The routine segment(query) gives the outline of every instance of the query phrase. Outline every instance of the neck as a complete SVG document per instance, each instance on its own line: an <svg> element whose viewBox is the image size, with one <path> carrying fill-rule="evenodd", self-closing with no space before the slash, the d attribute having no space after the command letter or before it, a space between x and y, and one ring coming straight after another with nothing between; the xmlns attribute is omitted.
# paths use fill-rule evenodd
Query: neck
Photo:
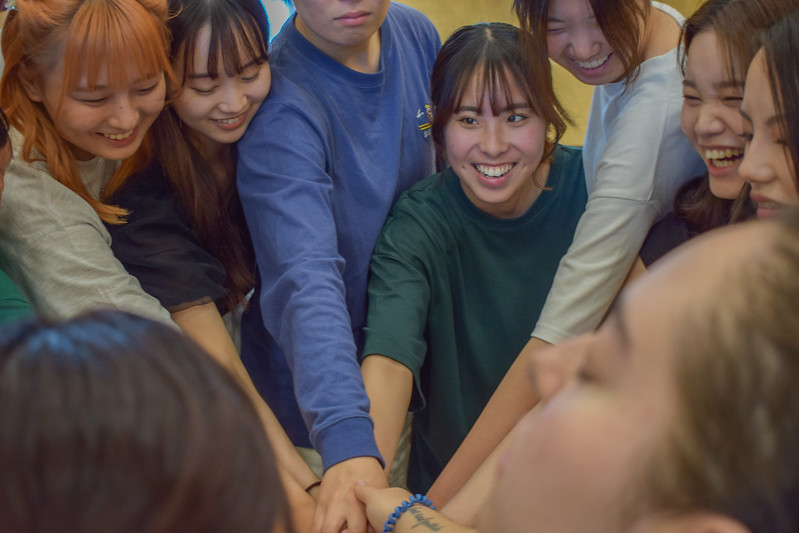
<svg viewBox="0 0 799 533"><path fill-rule="evenodd" d="M233 144L220 143L212 141L206 137L200 137L190 134L188 137L190 141L214 171L217 178L224 186L233 182L235 171L235 153Z"/></svg>
<svg viewBox="0 0 799 533"><path fill-rule="evenodd" d="M650 5L648 15L645 20L644 25L642 48L642 60L647 60L666 53L677 46L680 38L680 28L676 21L668 14L653 6Z"/></svg>

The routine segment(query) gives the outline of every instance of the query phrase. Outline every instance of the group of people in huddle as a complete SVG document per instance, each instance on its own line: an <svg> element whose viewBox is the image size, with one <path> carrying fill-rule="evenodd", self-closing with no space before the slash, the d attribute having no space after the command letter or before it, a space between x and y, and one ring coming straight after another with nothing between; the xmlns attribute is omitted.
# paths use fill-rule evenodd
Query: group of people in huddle
<svg viewBox="0 0 799 533"><path fill-rule="evenodd" d="M480 23L457 29L443 44L433 24L420 12L389 0L294 0L296 11L270 45L268 16L259 0L14 0L0 35L4 65L0 87L0 175L5 174L0 224L0 529L18 532L352 532L382 531L799 533L799 342L792 328L799 315L799 69L799 0L706 0L686 19L668 4L647 0L512 0L520 24ZM553 88L550 59L594 89L583 147L558 142L570 121Z"/></svg>

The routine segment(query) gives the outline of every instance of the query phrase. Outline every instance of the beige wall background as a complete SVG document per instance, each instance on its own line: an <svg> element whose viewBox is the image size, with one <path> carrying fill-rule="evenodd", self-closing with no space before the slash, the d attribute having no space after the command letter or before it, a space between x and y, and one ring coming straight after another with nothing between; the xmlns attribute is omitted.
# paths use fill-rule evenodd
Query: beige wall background
<svg viewBox="0 0 799 533"><path fill-rule="evenodd" d="M398 0L425 13L433 22L444 40L456 29L464 25L480 22L505 22L517 24L518 20L512 10L512 0ZM586 120L591 97L592 88L581 83L556 64L553 64L553 78L556 91L562 103L576 124L569 127L562 141L566 144L582 145ZM696 7L704 0L666 0L665 3L673 6L686 16L691 14Z"/></svg>

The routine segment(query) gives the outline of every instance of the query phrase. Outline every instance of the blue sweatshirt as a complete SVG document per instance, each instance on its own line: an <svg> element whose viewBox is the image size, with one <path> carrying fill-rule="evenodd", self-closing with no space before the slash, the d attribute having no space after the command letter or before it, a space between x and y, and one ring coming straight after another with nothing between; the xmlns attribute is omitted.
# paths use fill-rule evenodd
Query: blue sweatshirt
<svg viewBox="0 0 799 533"><path fill-rule="evenodd" d="M418 11L393 2L381 30L381 70L373 75L352 71L315 48L295 29L294 18L289 19L274 42L270 57L273 79L272 89L239 145L238 187L258 261L259 283L242 324L242 358L254 382L296 445L314 447L322 455L324 468L357 456L379 456L357 357L362 345L362 329L365 324L367 277L371 254L387 213L401 192L434 170L434 153L429 131L429 81L440 41L433 24Z"/></svg>

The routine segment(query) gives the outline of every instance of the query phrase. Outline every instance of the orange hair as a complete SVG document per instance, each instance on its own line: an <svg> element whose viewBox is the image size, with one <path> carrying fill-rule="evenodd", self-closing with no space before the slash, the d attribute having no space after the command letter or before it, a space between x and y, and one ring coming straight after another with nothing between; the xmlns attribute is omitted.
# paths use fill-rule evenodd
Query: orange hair
<svg viewBox="0 0 799 533"><path fill-rule="evenodd" d="M20 70L23 65L35 75L50 73L62 60L65 66L61 86L61 98L85 76L88 89L92 89L102 68L107 66L109 88L114 89L128 86L128 70L132 63L145 79L164 72L169 79L175 80L169 60L169 33L166 26L168 9L166 0L18 0L16 9L10 12L3 30L1 42L5 63L0 89L0 106L5 110L10 122L23 136L22 156L25 161L44 160L55 179L79 195L93 207L104 222L119 223L126 213L123 209L102 203L136 169L138 158L126 159L112 177L99 200L92 197L80 179L77 163L65 141L57 132L50 116L42 105L30 99L22 84ZM140 150L149 151L149 142L146 136Z"/></svg>

